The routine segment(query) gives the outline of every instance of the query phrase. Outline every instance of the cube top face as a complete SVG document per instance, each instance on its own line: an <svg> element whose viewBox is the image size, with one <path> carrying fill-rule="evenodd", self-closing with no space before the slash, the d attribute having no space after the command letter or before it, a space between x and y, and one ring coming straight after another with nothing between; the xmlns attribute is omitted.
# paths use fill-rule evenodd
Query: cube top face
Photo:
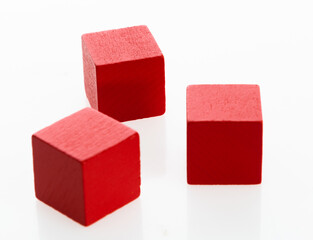
<svg viewBox="0 0 313 240"><path fill-rule="evenodd" d="M113 119L97 111L90 108L85 108L35 133L34 136L38 138L79 161L84 161L92 157L128 138L136 133L135 131Z"/></svg>
<svg viewBox="0 0 313 240"><path fill-rule="evenodd" d="M239 84L237 85L190 85L187 89L187 121L190 122L213 121L248 121L257 122L262 121L261 103L259 85L243 85Z"/></svg>
<svg viewBox="0 0 313 240"><path fill-rule="evenodd" d="M95 65L98 66L117 63L123 62L143 59L155 57L159 56L163 56L161 51L151 33L146 26L134 26L136 27L131 27L113 30L85 34L82 36L82 40L88 50Z"/></svg>

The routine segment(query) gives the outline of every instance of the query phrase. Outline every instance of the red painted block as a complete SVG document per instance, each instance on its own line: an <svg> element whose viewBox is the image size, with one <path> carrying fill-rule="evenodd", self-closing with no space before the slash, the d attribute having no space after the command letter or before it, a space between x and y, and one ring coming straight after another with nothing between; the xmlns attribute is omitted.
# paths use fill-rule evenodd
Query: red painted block
<svg viewBox="0 0 313 240"><path fill-rule="evenodd" d="M163 55L152 35L146 25L86 34L82 36L83 59L84 71L85 91L90 103L91 107L120 121L125 121L161 115L165 112L165 82L164 59Z"/></svg>
<svg viewBox="0 0 313 240"><path fill-rule="evenodd" d="M40 200L78 222L87 226L135 199L140 195L140 160L139 137L138 133L113 119L91 108L86 108L71 115L36 133L32 137L35 186L36 197Z"/></svg>
<svg viewBox="0 0 313 240"><path fill-rule="evenodd" d="M187 183L192 184L261 184L262 164L262 130L263 122L262 118L260 94L259 86L255 85L192 85L187 87Z"/></svg>

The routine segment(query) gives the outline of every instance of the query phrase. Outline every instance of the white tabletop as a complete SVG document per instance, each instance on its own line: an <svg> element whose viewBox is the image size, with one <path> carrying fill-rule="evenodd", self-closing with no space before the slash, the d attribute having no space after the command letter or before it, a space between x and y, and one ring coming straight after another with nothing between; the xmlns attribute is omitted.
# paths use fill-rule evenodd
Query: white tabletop
<svg viewBox="0 0 313 240"><path fill-rule="evenodd" d="M134 239L138 240L155 239L241 239L313 239L313 152L313 84L313 5L312 1L285 1L281 0L247 1L137 1L72 1L56 0L52 1L18 0L0 2L0 100L1 104L0 137L0 239ZM88 105L84 91L80 34L142 24L147 25L154 36L165 56L166 74L167 112L164 116L130 122L126 124L139 132L141 137L142 167L142 194L138 199L87 228L80 225L37 200L34 194L32 165L31 134L40 129ZM199 83L243 83L260 84L264 123L263 184L254 186L189 186L186 182L186 152L185 93L187 85Z"/></svg>

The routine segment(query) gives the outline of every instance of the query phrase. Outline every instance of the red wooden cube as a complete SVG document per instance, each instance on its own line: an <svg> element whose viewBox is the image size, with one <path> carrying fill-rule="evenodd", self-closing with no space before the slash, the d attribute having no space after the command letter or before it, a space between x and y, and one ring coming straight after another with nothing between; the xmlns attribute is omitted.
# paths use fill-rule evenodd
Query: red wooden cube
<svg viewBox="0 0 313 240"><path fill-rule="evenodd" d="M261 184L262 164L262 131L263 122L262 118L260 94L259 86L255 85L192 85L187 87L187 183L192 184Z"/></svg>
<svg viewBox="0 0 313 240"><path fill-rule="evenodd" d="M164 59L163 55L156 42L146 25L86 34L82 36L83 59L84 71L85 91L90 103L91 107L120 121L125 121L161 115L165 112L165 80Z"/></svg>
<svg viewBox="0 0 313 240"><path fill-rule="evenodd" d="M138 133L113 119L91 108L86 108L43 129L32 136L33 156L35 187L36 197L40 200L78 222L87 226L135 199L140 195L140 160L139 137Z"/></svg>

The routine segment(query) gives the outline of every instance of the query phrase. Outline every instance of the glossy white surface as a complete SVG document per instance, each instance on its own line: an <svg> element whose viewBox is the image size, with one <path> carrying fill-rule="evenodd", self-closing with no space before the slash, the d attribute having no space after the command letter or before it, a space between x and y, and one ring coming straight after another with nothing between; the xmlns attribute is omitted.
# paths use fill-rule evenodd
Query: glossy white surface
<svg viewBox="0 0 313 240"><path fill-rule="evenodd" d="M0 1L0 82L1 117L0 122L0 239L177 239L181 240L188 239L313 239L313 156L312 152L313 140L313 30L313 1L282 1L276 0L254 1L124 1L44 1ZM142 24L148 25L164 54L166 63L167 111L164 116L125 123L140 132L142 157L142 194L140 198L87 228L80 225L35 199L33 185L31 145L31 134L40 129L88 105L84 91L83 82L80 35L84 33ZM256 83L260 85L264 120L264 145L263 184L255 186L188 186L186 182L185 111L185 89L187 85L197 83Z"/></svg>

